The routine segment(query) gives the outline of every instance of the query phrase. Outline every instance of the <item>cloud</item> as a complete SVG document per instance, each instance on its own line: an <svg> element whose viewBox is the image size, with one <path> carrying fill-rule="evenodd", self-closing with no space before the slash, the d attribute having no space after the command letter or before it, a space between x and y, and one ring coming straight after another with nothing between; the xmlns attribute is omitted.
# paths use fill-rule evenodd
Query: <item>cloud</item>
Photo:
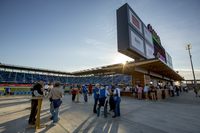
<svg viewBox="0 0 200 133"><path fill-rule="evenodd" d="M84 42L89 45L99 46L100 45L105 45L105 43L100 41L94 40L96 39L86 38Z"/></svg>
<svg viewBox="0 0 200 133"><path fill-rule="evenodd" d="M191 69L174 69L179 72L178 73L182 76L187 80L193 80L193 74ZM196 79L200 79L200 69L196 69L194 70Z"/></svg>

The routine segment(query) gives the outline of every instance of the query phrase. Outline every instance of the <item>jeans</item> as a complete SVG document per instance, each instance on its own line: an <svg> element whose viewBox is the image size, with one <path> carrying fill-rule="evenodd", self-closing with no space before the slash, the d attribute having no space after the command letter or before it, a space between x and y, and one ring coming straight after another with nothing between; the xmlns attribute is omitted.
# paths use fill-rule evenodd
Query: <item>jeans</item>
<svg viewBox="0 0 200 133"><path fill-rule="evenodd" d="M107 103L108 103L106 99L107 98L101 98L100 97L99 102L97 113L98 118L100 115L100 111L102 105L104 108L104 117L107 117Z"/></svg>
<svg viewBox="0 0 200 133"><path fill-rule="evenodd" d="M93 113L97 113L97 109L96 109L99 98L94 98L94 102Z"/></svg>
<svg viewBox="0 0 200 133"><path fill-rule="evenodd" d="M87 93L82 94L84 95L84 100L86 103L88 99L87 94Z"/></svg>
<svg viewBox="0 0 200 133"><path fill-rule="evenodd" d="M54 123L58 122L59 118L59 107L55 108L54 109L53 102L51 102L50 107L50 111L52 116L53 122Z"/></svg>
<svg viewBox="0 0 200 133"><path fill-rule="evenodd" d="M120 106L121 98L119 97L117 97L115 101L115 105L114 116L120 116Z"/></svg>

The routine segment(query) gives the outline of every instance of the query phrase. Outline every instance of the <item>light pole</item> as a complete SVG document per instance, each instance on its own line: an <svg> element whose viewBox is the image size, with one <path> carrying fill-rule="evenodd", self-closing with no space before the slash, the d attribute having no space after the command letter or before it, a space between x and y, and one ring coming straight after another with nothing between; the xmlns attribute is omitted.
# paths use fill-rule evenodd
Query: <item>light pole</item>
<svg viewBox="0 0 200 133"><path fill-rule="evenodd" d="M191 44L187 44L186 49L187 50L189 51L189 55L191 64L192 70L194 81L194 86L196 90L196 80L193 66L192 57L190 50L192 48Z"/></svg>

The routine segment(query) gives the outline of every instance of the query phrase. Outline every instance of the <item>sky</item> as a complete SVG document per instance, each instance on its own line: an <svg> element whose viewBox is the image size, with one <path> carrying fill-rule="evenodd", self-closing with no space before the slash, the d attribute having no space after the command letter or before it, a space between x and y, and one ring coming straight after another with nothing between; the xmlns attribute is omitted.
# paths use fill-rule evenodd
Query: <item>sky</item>
<svg viewBox="0 0 200 133"><path fill-rule="evenodd" d="M116 14L116 10L127 2L146 25L150 23L159 36L160 36L161 42L166 51L172 56L173 66L175 70L191 70L191 66L188 53L185 47L187 43L191 43L192 47L191 51L195 72L200 72L200 62L198 58L200 57L200 14L200 1L198 0L83 0L4 0L0 0L0 63L9 64L63 71L69 72L118 63L122 60L132 60L117 52L117 37Z"/></svg>

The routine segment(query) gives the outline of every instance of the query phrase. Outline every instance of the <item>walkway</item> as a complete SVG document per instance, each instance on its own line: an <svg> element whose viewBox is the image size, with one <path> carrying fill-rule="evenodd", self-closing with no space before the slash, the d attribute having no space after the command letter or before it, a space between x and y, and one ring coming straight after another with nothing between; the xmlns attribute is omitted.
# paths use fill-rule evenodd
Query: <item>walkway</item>
<svg viewBox="0 0 200 133"><path fill-rule="evenodd" d="M53 125L48 119L50 115L49 110L49 103L48 99L44 100L42 108L42 112L41 117L42 123L47 126L37 132L60 133L88 133L92 132L99 133L153 133L199 133L200 131L200 98L194 97L193 91L188 93L183 93L178 97L171 97L165 100L156 101L156 102L141 100L137 100L132 98L126 97L122 97L121 110L121 117L112 118L112 114L109 114L107 119L102 116L98 118L95 114L92 113L93 101L92 97L89 98L89 103L83 103L83 97L81 97L82 102L76 103L71 102L71 95L66 95L63 100L63 103L61 107L60 115L61 119L57 125ZM36 131L32 128L28 128L27 123L30 111L30 102L29 97L25 96L11 97L0 97L0 133L32 133Z"/></svg>

